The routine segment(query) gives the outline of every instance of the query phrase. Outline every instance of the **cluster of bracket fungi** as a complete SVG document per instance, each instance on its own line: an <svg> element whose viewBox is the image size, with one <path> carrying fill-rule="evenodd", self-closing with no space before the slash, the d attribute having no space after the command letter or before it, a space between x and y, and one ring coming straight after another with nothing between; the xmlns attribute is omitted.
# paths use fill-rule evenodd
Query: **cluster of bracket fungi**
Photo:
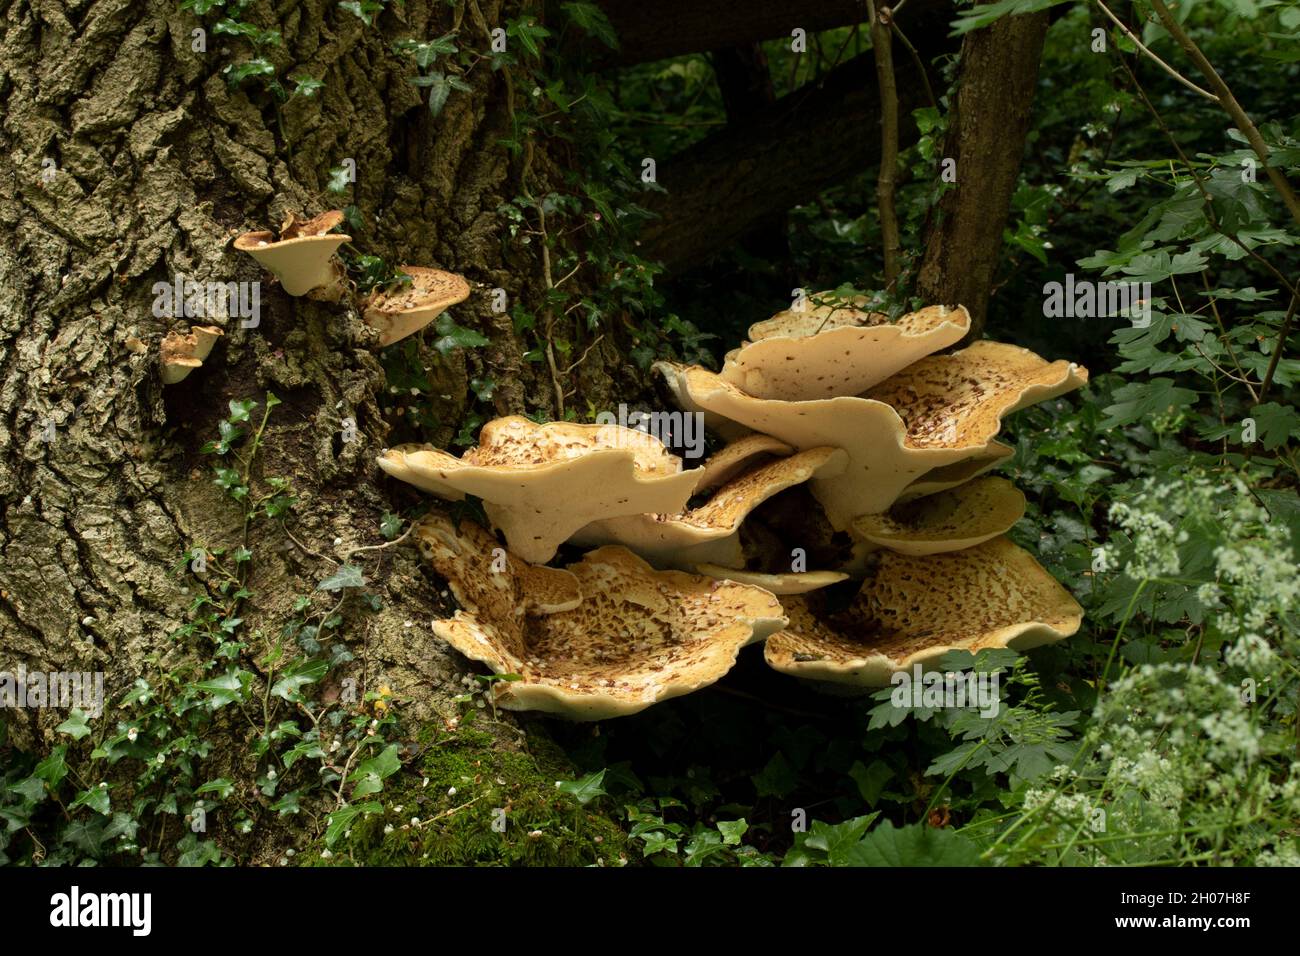
<svg viewBox="0 0 1300 956"><path fill-rule="evenodd" d="M344 212L333 209L306 220L290 212L276 235L269 231L246 232L234 239L233 248L254 258L264 269L273 274L286 294L331 303L341 302L350 294L346 269L336 254L352 237L336 230L344 223ZM361 305L363 321L373 332L375 346L384 347L413 334L436 320L448 308L465 300L471 294L468 282L460 275L426 267L402 266L396 283L370 294ZM177 384L202 364L223 332L218 326L192 326L188 332L174 331L163 338L160 348L160 371L163 384Z"/></svg>
<svg viewBox="0 0 1300 956"><path fill-rule="evenodd" d="M932 306L895 320L827 294L755 325L719 371L665 362L655 366L683 411L699 414L725 445L693 468L645 431L614 425L499 418L484 425L477 445L459 458L426 444L386 448L377 462L387 474L449 501L475 496L504 541L466 517L458 522L435 510L413 529L423 555L447 581L460 610L434 624L435 633L463 654L512 679L492 685L500 706L590 720L628 714L713 683L730 670L743 646L763 642L765 661L776 670L848 692L887 684L895 672L934 666L949 649L1027 648L1068 637L1081 625L1081 607L1031 556L1004 535L1024 514L1025 498L1007 479L984 474L1013 453L995 439L1005 415L1082 386L1088 372L1071 362L1049 362L1022 348L985 340L948 353L971 329L966 309ZM551 568L561 547L592 548L573 564Z"/></svg>

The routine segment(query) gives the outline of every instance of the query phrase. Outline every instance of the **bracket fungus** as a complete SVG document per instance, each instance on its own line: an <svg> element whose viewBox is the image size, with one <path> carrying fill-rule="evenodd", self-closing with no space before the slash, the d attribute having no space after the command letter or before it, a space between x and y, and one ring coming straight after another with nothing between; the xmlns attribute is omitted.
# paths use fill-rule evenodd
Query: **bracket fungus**
<svg viewBox="0 0 1300 956"><path fill-rule="evenodd" d="M1047 361L1022 348L984 340L943 355L970 327L965 308L930 307L890 324L857 308L783 313L750 327L751 340L729 354L722 372L667 362L655 364L684 411L704 413L706 428L731 442L691 471L655 437L625 426L497 419L482 427L478 446L458 458L426 445L386 449L378 462L385 472L447 499L477 495L510 549L505 553L488 530L430 514L417 524L419 546L454 592L461 609L434 630L460 652L513 679L492 685L501 705L591 719L623 715L715 682L732 667L742 646L765 639L764 660L777 671L823 683L873 688L915 665L934 666L949 649L1026 648L1067 637L1081 626L1082 608L1037 562L1003 535L1025 514L1025 496L1003 477L981 477L1014 453L996 438L1004 415L1084 385L1088 372L1072 363ZM564 569L541 566L565 543L594 550Z"/></svg>
<svg viewBox="0 0 1300 956"><path fill-rule="evenodd" d="M467 300L471 291L468 283L461 275L430 268L403 265L400 271L410 277L411 281L392 292L376 292L369 300L364 310L364 321L379 332L378 344L383 347L405 338L432 323L448 308Z"/></svg>
<svg viewBox="0 0 1300 956"><path fill-rule="evenodd" d="M346 282L345 270L335 256L339 247L352 239L347 234L330 232L344 221L344 213L339 210L331 210L304 221L291 213L282 224L278 240L269 230L245 233L235 239L234 247L256 259L261 266L276 276L286 293L295 297L310 293L311 297L327 301L338 301L344 293Z"/></svg>
<svg viewBox="0 0 1300 956"><path fill-rule="evenodd" d="M853 532L867 542L900 553L917 556L967 549L1006 533L1025 514L1026 500L1024 494L1005 478L983 477L955 488L895 506L886 513L862 516L854 520Z"/></svg>
<svg viewBox="0 0 1300 956"><path fill-rule="evenodd" d="M485 529L467 522L458 529L444 516L429 515L419 521L415 534L423 554L447 581L461 607L452 618L435 622L434 632L467 657L487 664L495 673L517 675L518 679L494 684L497 703L506 709L543 711L580 720L593 720L635 713L655 703L711 685L731 669L741 648L784 628L786 619L776 598L762 589L676 572L657 572L629 551L617 546L598 548L564 570L536 568L518 560L494 564L495 541ZM530 576L547 571L547 593L582 596L579 604L559 610L529 600ZM570 581L556 585L549 578L563 575Z"/></svg>
<svg viewBox="0 0 1300 956"><path fill-rule="evenodd" d="M224 333L218 326L193 326L187 334L176 331L167 334L160 344L160 376L164 385L175 384L183 380L196 368L200 367L211 352L216 342Z"/></svg>
<svg viewBox="0 0 1300 956"><path fill-rule="evenodd" d="M573 536L573 543L583 546L623 544L654 564L663 567L687 567L703 562L739 567L744 561L738 532L741 523L755 507L782 490L803 483L818 475L833 474L843 470L846 460L844 453L837 448L817 448L758 466L728 481L700 506L674 514L647 513L603 519L587 525Z"/></svg>
<svg viewBox="0 0 1300 956"><path fill-rule="evenodd" d="M995 454L993 441L1004 415L1082 386L1087 380L1086 370L1065 361L1048 363L1027 349L982 340L960 351L922 359L861 395L796 402L756 398L702 367L663 362L654 365L684 407L696 407L802 449L829 445L845 449L850 462L839 476L814 479L811 488L837 530L844 530L857 516L884 512L906 492L907 486L933 469Z"/></svg>
<svg viewBox="0 0 1300 956"><path fill-rule="evenodd" d="M504 533L511 550L523 560L539 563L552 559L558 547L584 526L600 519L644 513L676 513L686 505L699 478L695 471L682 471L681 462L650 434L620 426L553 422L539 425L521 416L491 420L480 432L479 444L459 459L431 446L404 446L383 451L377 462L386 473L447 500L462 500L467 493L483 499L486 515Z"/></svg>
<svg viewBox="0 0 1300 956"><path fill-rule="evenodd" d="M851 605L841 612L831 612L802 597L787 597L782 603L791 624L766 642L765 659L775 670L803 678L862 687L884 686L895 672L934 666L947 651L1008 647L1021 650L1064 639L1076 632L1082 621L1082 608L1028 553L1004 538L996 538L966 550L923 556L881 551Z"/></svg>
<svg viewBox="0 0 1300 956"><path fill-rule="evenodd" d="M729 355L719 376L755 398L795 401L857 395L929 354L958 343L970 329L970 315L964 307L933 306L905 315L892 323L885 314L862 311L856 308L823 305L800 312L789 310L750 327L750 341Z"/></svg>

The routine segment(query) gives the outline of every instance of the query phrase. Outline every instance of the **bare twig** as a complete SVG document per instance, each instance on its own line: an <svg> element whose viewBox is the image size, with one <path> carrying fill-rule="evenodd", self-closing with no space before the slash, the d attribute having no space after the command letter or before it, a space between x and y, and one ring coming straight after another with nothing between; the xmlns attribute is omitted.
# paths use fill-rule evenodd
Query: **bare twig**
<svg viewBox="0 0 1300 956"><path fill-rule="evenodd" d="M900 237L895 200L895 184L899 150L898 97L892 56L891 9L885 6L876 7L875 0L867 0L868 15L871 21L871 33L881 106L881 152L877 186L877 200L881 225L885 279L888 287L894 287L899 275Z"/></svg>
<svg viewBox="0 0 1300 956"><path fill-rule="evenodd" d="M1254 123L1236 99L1231 90L1197 45L1183 29L1162 0L1149 0L1162 24L1202 73L1217 96L1217 100L1245 137L1258 157L1265 171L1296 223L1300 226L1300 201L1282 171L1269 163L1270 150Z"/></svg>
<svg viewBox="0 0 1300 956"><path fill-rule="evenodd" d="M1105 14L1135 45L1138 49L1181 84L1212 102L1220 102L1218 97L1182 76L1178 71L1144 45L1138 36L1109 9L1102 0L1096 0L1097 4Z"/></svg>

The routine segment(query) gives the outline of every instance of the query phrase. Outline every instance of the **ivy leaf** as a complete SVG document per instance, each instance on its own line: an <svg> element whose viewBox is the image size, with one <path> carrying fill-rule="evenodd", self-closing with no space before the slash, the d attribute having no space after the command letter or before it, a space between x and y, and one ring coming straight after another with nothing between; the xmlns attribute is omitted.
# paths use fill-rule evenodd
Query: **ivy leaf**
<svg viewBox="0 0 1300 956"><path fill-rule="evenodd" d="M233 791L234 787L233 782L228 778L222 777L206 782L195 791L196 796L207 793L216 793L220 799L225 799Z"/></svg>
<svg viewBox="0 0 1300 956"><path fill-rule="evenodd" d="M341 193L346 192L351 183L351 175L348 169L341 167L336 167L329 170L329 178L326 187L328 191L336 193Z"/></svg>
<svg viewBox="0 0 1300 956"><path fill-rule="evenodd" d="M402 528L403 522L399 516L386 511L381 518L380 527L381 536L388 540L394 540L399 534Z"/></svg>
<svg viewBox="0 0 1300 956"><path fill-rule="evenodd" d="M567 2L561 4L561 8L580 29L599 40L611 49L617 49L619 45L616 32L603 10L593 3L581 2Z"/></svg>
<svg viewBox="0 0 1300 956"><path fill-rule="evenodd" d="M603 769L573 781L567 781L559 783L558 789L562 792L574 797L582 805L586 805L598 797L606 795L603 785L606 771Z"/></svg>
<svg viewBox="0 0 1300 956"><path fill-rule="evenodd" d="M291 700L293 695L303 686L317 682L324 676L328 669L328 661L322 660L303 660L297 662L285 671L272 687L273 694L286 700Z"/></svg>
<svg viewBox="0 0 1300 956"><path fill-rule="evenodd" d="M381 812L382 808L378 802L371 801L363 804L353 805L346 805L336 810L330 815L325 835L325 842L327 847L331 847L345 834L357 817L363 813Z"/></svg>
<svg viewBox="0 0 1300 956"><path fill-rule="evenodd" d="M111 811L109 788L98 784L81 792L73 802L69 805L69 809L74 809L81 806L87 806L96 812L107 816Z"/></svg>
<svg viewBox="0 0 1300 956"><path fill-rule="evenodd" d="M68 773L66 762L67 745L59 745L52 750L50 754L35 767L33 775L45 782L51 792L55 790Z"/></svg>
<svg viewBox="0 0 1300 956"><path fill-rule="evenodd" d="M67 719L57 726L55 731L68 734L78 741L90 733L90 728L85 715L80 709L74 708Z"/></svg>
<svg viewBox="0 0 1300 956"><path fill-rule="evenodd" d="M248 673L237 669L231 669L225 674L209 680L198 682L192 685L196 689L209 694L208 706L214 711L242 699L244 687L243 679Z"/></svg>
<svg viewBox="0 0 1300 956"><path fill-rule="evenodd" d="M397 744L390 744L380 754L361 763L349 778L349 782L357 783L352 795L354 800L383 790L383 781L400 769L400 761Z"/></svg>
<svg viewBox="0 0 1300 956"><path fill-rule="evenodd" d="M778 752L767 764L760 773L752 777L759 797L773 796L781 797L791 792L797 784L797 773L782 753Z"/></svg>
<svg viewBox="0 0 1300 956"><path fill-rule="evenodd" d="M479 347L489 344L489 340L484 336L476 331L458 326L445 312L436 322L435 329L439 337L434 343L434 347L440 354L445 356L457 348L470 348Z"/></svg>
<svg viewBox="0 0 1300 956"><path fill-rule="evenodd" d="M732 846L740 845L742 838L749 828L747 821L743 818L735 821L721 821L717 823L717 828L725 845Z"/></svg>
<svg viewBox="0 0 1300 956"><path fill-rule="evenodd" d="M359 566L344 564L335 572L320 582L317 586L317 590L330 591L335 591L350 587L361 587L365 585L366 581Z"/></svg>

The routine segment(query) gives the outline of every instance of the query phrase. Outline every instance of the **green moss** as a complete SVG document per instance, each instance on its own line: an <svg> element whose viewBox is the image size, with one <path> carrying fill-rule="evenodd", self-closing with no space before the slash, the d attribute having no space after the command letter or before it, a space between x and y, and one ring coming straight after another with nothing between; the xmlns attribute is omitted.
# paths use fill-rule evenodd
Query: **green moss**
<svg viewBox="0 0 1300 956"><path fill-rule="evenodd" d="M506 732L468 726L449 732L430 726L419 735L421 755L388 782L379 800L385 810L358 819L348 834L336 842L329 857L322 860L323 841L301 861L309 865L417 866L422 865L527 865L552 866L621 865L627 834L593 805L584 807L556 788L556 781L572 779L574 771L559 749L542 731L529 731L523 750Z"/></svg>

